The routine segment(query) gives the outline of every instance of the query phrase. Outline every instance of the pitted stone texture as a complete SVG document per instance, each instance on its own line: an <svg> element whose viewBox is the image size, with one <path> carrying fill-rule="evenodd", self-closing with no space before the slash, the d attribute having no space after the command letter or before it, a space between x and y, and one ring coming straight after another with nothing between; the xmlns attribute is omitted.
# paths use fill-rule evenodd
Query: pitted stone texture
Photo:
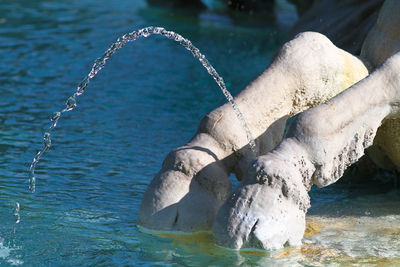
<svg viewBox="0 0 400 267"><path fill-rule="evenodd" d="M161 170L153 180L144 195L138 217L138 224L151 229L188 231L209 230L219 208L229 196L232 190L228 177L232 171L241 180L251 162L257 156L250 150L245 132L233 109L228 103L206 115L200 123L197 133L188 144L171 152L167 157ZM317 33L308 32L300 34L283 46L267 70L240 93L234 100L241 111L254 137L259 155L267 153L281 141L285 127L285 122L288 117L315 105L322 103L366 76L368 72L362 61L346 52L337 48L324 36ZM303 179L306 184L310 180ZM307 172L305 168L303 175Z"/></svg>
<svg viewBox="0 0 400 267"><path fill-rule="evenodd" d="M349 165L357 161L364 153L364 149L371 145L378 128L385 118L399 116L400 90L400 52L390 58L373 73L344 92L323 104L308 110L298 115L291 124L283 141L272 151L263 156L258 157L254 164L253 169L234 193L233 197L221 207L214 225L214 233L219 244L238 249L249 245L259 248L282 248L286 242L291 243L288 233L294 237L302 236L305 230L300 226L305 223L302 216L308 208L307 201L307 192L309 181L321 187L326 186L338 180ZM253 229L257 229L257 234L252 236L251 233L256 233ZM292 212L288 216L286 212Z"/></svg>
<svg viewBox="0 0 400 267"><path fill-rule="evenodd" d="M250 247L270 249L283 247L285 243L290 243L290 237L300 240L304 232L301 226L305 223L301 215L309 207L305 204L302 192L308 190L310 182L322 187L336 182L348 166L356 162L364 153L365 148L372 146L375 135L379 137L375 143L380 144L382 155L388 155L392 161L396 161L398 139L394 137L400 128L394 122L399 119L400 95L400 54L398 45L400 38L399 21L400 1L387 0L381 12L377 24L369 35L364 45L363 54L374 67L383 62L372 74L325 103L307 110L297 116L291 124L283 141L272 151L256 160L255 168L236 189L232 198L224 204L218 213L213 231L219 244L233 248ZM385 118L387 124L391 123L393 127L384 126L378 130ZM300 86L299 99L305 99ZM293 104L302 103L295 98ZM298 191L299 185L304 187Z"/></svg>
<svg viewBox="0 0 400 267"><path fill-rule="evenodd" d="M257 159L249 170L245 180L237 187L232 196L221 208L218 214L214 225L213 232L219 245L230 247L235 249L244 248L276 249L281 248L284 244L295 246L300 244L305 228L305 212L310 207L309 197L306 189L303 184L301 174L295 165L295 161L281 159L279 154L273 152Z"/></svg>
<svg viewBox="0 0 400 267"><path fill-rule="evenodd" d="M363 45L361 55L366 58L376 67L389 57L400 50L400 1L394 0L386 0L379 14L377 22L368 35ZM378 132L374 141L374 148L370 149L369 154L376 164L382 168L390 170L400 171L400 141L399 137L400 127L400 118L388 118L378 130Z"/></svg>
<svg viewBox="0 0 400 267"><path fill-rule="evenodd" d="M213 232L219 245L236 249L243 248L277 249L286 243L293 246L300 245L305 227L305 213L301 210L297 208L296 204L282 194L281 188L275 188L263 185L243 182L235 191L230 199L224 205L220 210L215 221Z"/></svg>

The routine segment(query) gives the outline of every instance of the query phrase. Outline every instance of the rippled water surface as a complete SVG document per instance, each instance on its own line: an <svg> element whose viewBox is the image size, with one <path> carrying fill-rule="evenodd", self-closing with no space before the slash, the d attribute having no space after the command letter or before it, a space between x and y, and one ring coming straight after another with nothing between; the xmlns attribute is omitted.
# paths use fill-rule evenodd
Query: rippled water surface
<svg viewBox="0 0 400 267"><path fill-rule="evenodd" d="M186 50L175 43L156 36L128 44L109 61L106 68L93 80L84 95L79 99L78 108L63 117L53 135L52 149L38 165L36 191L33 195L28 188L28 168L33 156L41 147L41 141L50 114L64 106L65 99L73 93L77 85L90 69L92 63L118 37L127 32L150 25L161 26L175 31L190 39L206 56L225 80L230 91L235 95L264 70L284 38L277 26L250 27L237 22L228 16L212 12L177 11L148 7L145 2L126 0L105 1L101 0L60 1L50 0L2 0L0 4L0 234L0 265L55 266L93 265L98 266L193 266L264 265L268 264L285 265L351 264L358 262L373 264L400 264L400 193L392 188L364 189L356 187L339 186L313 191L313 206L303 247L271 252L235 252L216 247L209 233L175 236L168 234L150 235L139 231L136 222L140 201L146 188L168 151L184 143L193 135L202 116L226 101L217 86L200 64ZM17 201L21 204L21 223L14 224L14 208Z"/></svg>

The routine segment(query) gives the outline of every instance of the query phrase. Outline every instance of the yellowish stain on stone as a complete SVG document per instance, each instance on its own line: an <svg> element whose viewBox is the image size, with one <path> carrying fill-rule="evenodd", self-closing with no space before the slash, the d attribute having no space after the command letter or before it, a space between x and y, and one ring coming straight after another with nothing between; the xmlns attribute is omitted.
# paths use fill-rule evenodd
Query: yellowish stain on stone
<svg viewBox="0 0 400 267"><path fill-rule="evenodd" d="M340 266L376 266L380 267L393 266L400 266L400 257L389 258L377 257L351 257L343 254L334 248L317 246L309 243L305 243L300 247L287 247L273 252L258 250L241 250L236 252L232 250L227 250L223 248L216 246L214 237L211 232L203 232L199 233L188 234L166 233L159 233L155 236L171 239L173 245L181 248L188 253L202 253L210 255L216 255L221 256L229 254L235 255L239 255L244 258L249 257L256 257L253 259L257 261L270 257L279 260L293 259L297 261L301 261L312 266L323 266L329 263L336 263ZM344 219L332 220L326 220L322 218L312 218L307 218L306 225L305 237L311 237L326 229L347 229L355 227L357 220L353 217L348 217ZM371 231L379 234L400 236L400 225L392 228L389 227L373 230Z"/></svg>
<svg viewBox="0 0 400 267"><path fill-rule="evenodd" d="M352 216L347 216L347 217L340 219L338 219L331 221L325 223L329 223L329 228L336 229L349 229L353 228L358 224L357 222L357 218Z"/></svg>
<svg viewBox="0 0 400 267"><path fill-rule="evenodd" d="M324 266L329 263L337 263L340 267L361 266L375 266L379 267L396 266L400 266L400 257L389 258L379 257L352 257L336 253L334 249L314 246L310 244L303 244L301 248L286 248L281 250L272 256L277 260L293 258L311 266Z"/></svg>
<svg viewBox="0 0 400 267"><path fill-rule="evenodd" d="M344 52L344 51L340 50L341 55L342 54L344 61L343 69L344 75L343 74L344 79L343 79L341 87L343 91L364 78L369 74L368 70L362 62L363 61L359 60L353 56Z"/></svg>
<svg viewBox="0 0 400 267"><path fill-rule="evenodd" d="M354 217L349 216L345 218L329 221L326 220L322 218L318 218L308 217L306 220L306 227L304 235L305 238L311 237L317 234L323 230L327 228L334 229L349 229L353 227L357 224L357 219Z"/></svg>
<svg viewBox="0 0 400 267"><path fill-rule="evenodd" d="M400 128L400 119L386 119L382 125L378 129L376 136L374 140L374 145L378 145L382 148L393 163L397 166L398 170L400 170L400 134L399 136Z"/></svg>
<svg viewBox="0 0 400 267"><path fill-rule="evenodd" d="M273 258L280 259L291 258L292 257L299 254L299 249L297 248L285 248L280 250L272 256L275 257Z"/></svg>
<svg viewBox="0 0 400 267"><path fill-rule="evenodd" d="M314 246L310 244L304 244L299 248L285 248L280 250L272 256L277 259L284 259L295 258L299 260L315 261L319 262L333 258L338 258L338 255L334 253L333 249L321 247Z"/></svg>
<svg viewBox="0 0 400 267"><path fill-rule="evenodd" d="M240 253L242 255L250 255L264 257L269 257L270 255L271 254L266 251L265 252L257 250L241 250Z"/></svg>
<svg viewBox="0 0 400 267"><path fill-rule="evenodd" d="M302 256L304 256L306 258L329 258L338 256L333 252L333 250L329 248L319 247L313 246L309 244L303 244L300 251L301 251Z"/></svg>
<svg viewBox="0 0 400 267"><path fill-rule="evenodd" d="M398 257L393 258L371 257L354 257L356 258L348 257L341 257L337 259L332 259L335 261L340 262L340 266L344 267L357 266L366 266L383 267L396 266L400 266L400 258Z"/></svg>
<svg viewBox="0 0 400 267"><path fill-rule="evenodd" d="M304 235L304 237L311 237L318 233L324 228L322 224L322 223L315 219L307 219L306 222L306 227Z"/></svg>
<svg viewBox="0 0 400 267"><path fill-rule="evenodd" d="M397 228L383 228L378 230L377 232L385 235L400 235L400 227L395 227Z"/></svg>

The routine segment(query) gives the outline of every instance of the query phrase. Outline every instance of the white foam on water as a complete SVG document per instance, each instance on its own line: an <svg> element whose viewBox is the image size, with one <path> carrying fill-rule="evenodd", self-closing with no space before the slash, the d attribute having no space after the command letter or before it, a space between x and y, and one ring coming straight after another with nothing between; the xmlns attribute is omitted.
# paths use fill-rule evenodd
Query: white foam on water
<svg viewBox="0 0 400 267"><path fill-rule="evenodd" d="M24 264L24 261L20 259L14 258L10 258L11 254L12 251L16 249L15 248L11 248L7 246L4 245L4 239L2 238L0 238L0 267L2 261L5 261L10 264L15 266Z"/></svg>
<svg viewBox="0 0 400 267"><path fill-rule="evenodd" d="M10 248L9 248L5 246L1 243L0 246L0 258L2 259L6 259L10 254Z"/></svg>

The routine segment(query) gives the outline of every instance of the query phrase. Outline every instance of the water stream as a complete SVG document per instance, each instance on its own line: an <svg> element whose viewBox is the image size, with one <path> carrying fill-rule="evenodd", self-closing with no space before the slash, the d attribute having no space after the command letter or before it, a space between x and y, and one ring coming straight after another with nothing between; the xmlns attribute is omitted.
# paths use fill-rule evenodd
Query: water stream
<svg viewBox="0 0 400 267"><path fill-rule="evenodd" d="M102 56L95 61L90 72L89 73L78 86L75 93L67 99L65 108L58 112L54 112L49 119L53 122L52 123L47 132L44 133L43 142L44 144L43 149L38 152L31 163L29 171L29 188L32 193L35 192L36 184L35 170L38 163L42 156L51 147L51 133L56 127L59 120L63 113L73 110L77 106L77 102L76 98L83 94L90 82L106 64L106 62L110 57L127 43L135 40L140 37L147 37L154 34L161 35L177 42L191 52L193 56L199 60L216 82L226 98L231 104L246 133L249 143L249 145L254 154L257 154L256 147L254 139L241 111L240 111L233 98L226 86L223 79L200 51L198 48L193 45L190 41L179 34L172 31L168 31L161 27L147 27L137 31L133 31L122 36L106 50Z"/></svg>

